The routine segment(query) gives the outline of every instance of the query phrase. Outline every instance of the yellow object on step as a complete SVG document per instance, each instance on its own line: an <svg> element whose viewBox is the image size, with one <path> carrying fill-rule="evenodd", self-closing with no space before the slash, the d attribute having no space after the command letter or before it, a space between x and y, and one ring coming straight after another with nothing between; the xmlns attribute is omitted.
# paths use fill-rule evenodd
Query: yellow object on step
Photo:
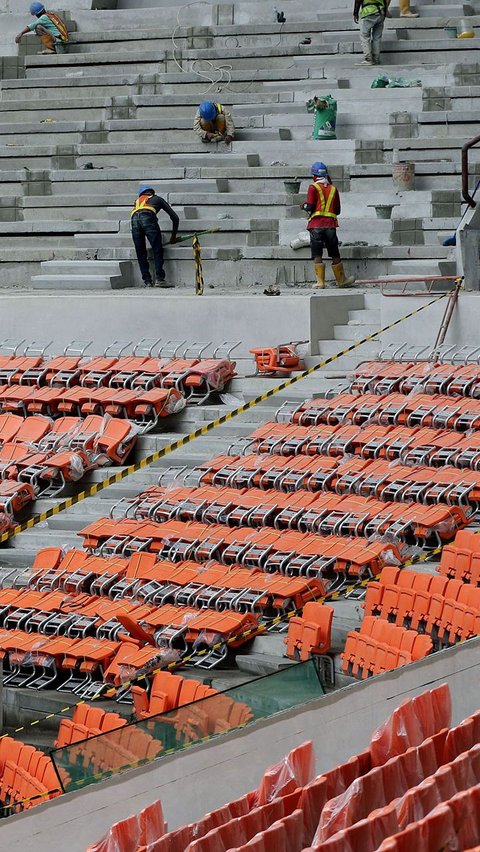
<svg viewBox="0 0 480 852"><path fill-rule="evenodd" d="M460 19L460 20L457 26L457 39L474 38L475 34L471 24L466 21L466 19Z"/></svg>
<svg viewBox="0 0 480 852"><path fill-rule="evenodd" d="M316 288L325 289L325 263L316 263L314 264L316 279L316 281L313 286Z"/></svg>
<svg viewBox="0 0 480 852"><path fill-rule="evenodd" d="M338 287L347 287L352 285L356 282L354 277L346 277L342 261L336 264L332 264L332 267Z"/></svg>

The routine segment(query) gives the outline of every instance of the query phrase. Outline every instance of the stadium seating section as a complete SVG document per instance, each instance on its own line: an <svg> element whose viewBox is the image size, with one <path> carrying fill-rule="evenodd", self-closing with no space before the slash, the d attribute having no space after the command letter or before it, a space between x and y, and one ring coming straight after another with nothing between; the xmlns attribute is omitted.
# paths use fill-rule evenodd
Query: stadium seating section
<svg viewBox="0 0 480 852"><path fill-rule="evenodd" d="M37 554L25 588L0 590L0 647L5 684L35 689L59 688L88 699L115 687L118 700L132 700L130 689L121 687L138 673L183 663L208 669L219 664L259 632L278 629L287 616L290 622L284 653L295 661L331 652L332 608L318 603L328 592L339 592L360 581L368 584L362 629L348 633L341 664L344 674L360 679L387 671L479 634L480 596L476 587L479 568L475 533L467 528L474 518L480 493L480 475L474 462L480 409L473 392L480 368L469 368L467 385L460 385L461 366L376 362L359 366L347 391L328 399L319 398L279 408L275 422L262 425L249 438L234 442L228 452L180 475L178 469L165 469L157 484L133 498L123 498L112 507L111 516L95 520L79 532L84 549L46 548ZM114 442L112 432L130 427L122 417L105 421L93 411L83 421L66 414L41 431L42 414L22 419L6 413L1 430L38 428L38 449L71 435L70 452L111 455L120 461L126 445L125 435ZM60 374L67 393L111 393L115 383L132 386L146 364L139 355L110 357L107 350L103 358L42 368L50 383L38 391L58 391L55 376ZM41 464L12 460L19 482L32 488L59 480L60 472L46 474ZM439 573L404 569L415 545L425 550L444 546ZM418 383L438 374L443 382L417 394ZM14 373L7 358L5 382L29 373ZM141 393L165 392L155 381ZM11 383L8 388L31 392L31 385ZM471 396L459 397L460 389L472 389ZM468 469L458 460L472 459Z"/></svg>
<svg viewBox="0 0 480 852"><path fill-rule="evenodd" d="M342 764L316 777L313 744L307 743L294 749L279 763L267 770L258 788L206 815L198 821L167 832L161 802L154 803L140 813L114 825L103 840L88 848L88 852L181 852L314 852L375 852L410 852L415 849L430 852L449 849L474 850L480 842L480 711L452 728L449 687L443 685L404 702L373 735L369 747Z"/></svg>
<svg viewBox="0 0 480 852"><path fill-rule="evenodd" d="M226 343L214 349L210 358L201 357L208 345L198 343L188 347L170 341L162 347L142 340L130 355L123 354L129 346L117 342L106 349L102 356L86 357L84 344L69 344L61 356L47 357L44 349L32 345L25 348L6 340L0 347L0 367L0 535L13 529L15 518L38 497L55 497L70 483L78 482L86 473L102 466L123 464L135 444L137 435L155 429L161 419L181 411L186 403L199 404L222 391L235 374L235 363L229 359L235 344Z"/></svg>

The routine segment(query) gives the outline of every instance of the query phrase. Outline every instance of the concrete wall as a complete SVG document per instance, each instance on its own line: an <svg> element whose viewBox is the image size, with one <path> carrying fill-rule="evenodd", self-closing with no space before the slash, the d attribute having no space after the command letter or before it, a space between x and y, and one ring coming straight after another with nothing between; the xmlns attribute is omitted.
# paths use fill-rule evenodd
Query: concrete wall
<svg viewBox="0 0 480 852"><path fill-rule="evenodd" d="M382 344L386 345L391 342L399 343L403 342L416 347L426 346L433 347L447 304L447 299L445 298L383 335ZM445 342L457 345L459 347L468 346L475 347L480 346L479 332L480 314L480 293L462 292L452 318ZM400 299L395 297L384 297L381 301L381 323L383 328L398 318L399 314L407 314L434 298L434 296L420 297L404 297Z"/></svg>
<svg viewBox="0 0 480 852"><path fill-rule="evenodd" d="M467 643L437 654L432 658L360 684L353 685L305 706L298 711L280 714L270 721L159 761L149 766L38 807L2 823L2 848L14 852L65 852L83 852L89 844L99 839L112 823L140 810L160 798L171 829L192 820L257 786L265 768L278 760L290 749L308 739L313 739L317 756L317 772L326 771L366 747L373 732L403 700L447 681L452 693L455 724L479 708L478 688L480 640L472 640Z"/></svg>
<svg viewBox="0 0 480 852"><path fill-rule="evenodd" d="M277 344L284 341L330 338L333 319L338 316L340 298L345 311L356 307L360 297L340 297L335 293L318 296L284 296L279 298L239 296L233 295L195 297L168 295L159 290L151 292L140 289L121 293L61 294L1 294L0 340L7 338L47 341L53 338L55 345L52 350L58 351L72 340L93 340L92 353L101 350L116 338L138 342L141 338L222 341L229 340L242 341L242 347L235 353L245 355L250 347Z"/></svg>

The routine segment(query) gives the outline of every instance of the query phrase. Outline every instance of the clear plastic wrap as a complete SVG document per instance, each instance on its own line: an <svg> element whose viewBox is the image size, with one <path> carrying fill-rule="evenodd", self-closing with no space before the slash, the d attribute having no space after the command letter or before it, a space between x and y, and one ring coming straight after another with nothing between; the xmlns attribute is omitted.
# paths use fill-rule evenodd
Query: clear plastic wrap
<svg viewBox="0 0 480 852"><path fill-rule="evenodd" d="M0 512L0 535L9 532L13 529L15 525L13 520L11 516L4 512Z"/></svg>
<svg viewBox="0 0 480 852"><path fill-rule="evenodd" d="M84 475L86 470L84 457L78 453L72 453L70 457L69 466L69 480L76 482L80 480Z"/></svg>
<svg viewBox="0 0 480 852"><path fill-rule="evenodd" d="M266 771L259 787L257 797L257 804L262 805L270 802L280 796L293 792L296 788L305 786L313 779L315 772L315 756L312 742L308 741L293 749L280 761Z"/></svg>
<svg viewBox="0 0 480 852"><path fill-rule="evenodd" d="M87 852L134 852L138 847L140 834L138 820L137 816L130 816L130 817L113 825L105 836L97 843L87 848Z"/></svg>
<svg viewBox="0 0 480 852"><path fill-rule="evenodd" d="M389 758L403 753L411 746L418 745L424 740L450 725L451 719L451 698L448 685L444 684L430 692L405 701L395 710L386 722L375 731L372 737L370 747L373 767L384 764ZM432 711L429 716L430 703Z"/></svg>

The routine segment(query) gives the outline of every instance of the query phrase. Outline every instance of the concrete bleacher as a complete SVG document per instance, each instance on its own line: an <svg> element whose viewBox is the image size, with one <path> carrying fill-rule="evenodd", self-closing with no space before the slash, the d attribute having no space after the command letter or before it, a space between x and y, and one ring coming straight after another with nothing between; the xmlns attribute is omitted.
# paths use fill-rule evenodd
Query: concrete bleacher
<svg viewBox="0 0 480 852"><path fill-rule="evenodd" d="M116 9L88 9L89 3L76 4L70 11L72 44L66 56L37 56L35 38L25 38L20 46L16 78L2 80L0 106L0 241L7 285L52 289L108 286L108 268L96 279L80 265L83 260L133 261L134 255L129 233L129 209L139 181L150 180L180 214L183 233L219 226L222 232L203 238L205 273L211 285L252 286L251 267L266 285L279 282L295 287L312 282L307 248L292 252L289 243L305 227L300 205L308 182L309 163L320 156L331 166L332 176L343 192L342 251L350 271L363 278L404 274L449 274L455 271L454 256L440 243L454 228L461 212L459 148L474 129L480 94L474 85L476 40L449 40L444 32L445 21L458 12L455 5L424 3L418 20L390 18L385 34L381 72L422 82L414 89L371 90L375 69L357 67L361 57L358 34L351 20L350 1L318 9L308 2L300 9L290 0L285 5L286 25L274 24L269 4L145 4L148 29L136 3L118 3ZM190 131L196 105L206 92L233 109L239 134L231 147L202 145ZM329 92L338 99L337 141L319 142L310 139L312 120L304 105L311 96ZM192 287L191 247L186 243L168 249L167 271L176 284ZM416 193L396 192L391 179L392 158L416 163ZM299 196L287 195L282 181L294 177L303 179ZM391 220L376 219L374 205L395 204ZM139 281L135 264L130 264L122 274L123 286ZM226 283L223 264L230 260L236 272ZM472 5L469 19L474 27L480 22ZM299 45L305 35L311 35L312 45ZM66 266L49 266L51 260L65 262ZM21 262L11 269L12 253Z"/></svg>

